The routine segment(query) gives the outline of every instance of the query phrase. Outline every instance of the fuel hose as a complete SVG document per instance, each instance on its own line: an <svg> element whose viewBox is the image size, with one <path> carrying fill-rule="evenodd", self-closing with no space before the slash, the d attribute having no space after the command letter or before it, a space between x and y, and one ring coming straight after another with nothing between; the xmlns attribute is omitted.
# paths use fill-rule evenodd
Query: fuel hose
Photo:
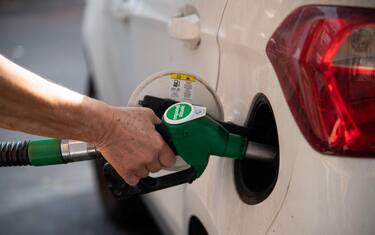
<svg viewBox="0 0 375 235"><path fill-rule="evenodd" d="M51 139L34 140L26 141L4 142L0 142L0 167L13 166L23 166L30 165L34 166L53 165L79 161L89 160L99 158L100 154L93 145L81 141L69 140L64 140L51 138Z"/></svg>

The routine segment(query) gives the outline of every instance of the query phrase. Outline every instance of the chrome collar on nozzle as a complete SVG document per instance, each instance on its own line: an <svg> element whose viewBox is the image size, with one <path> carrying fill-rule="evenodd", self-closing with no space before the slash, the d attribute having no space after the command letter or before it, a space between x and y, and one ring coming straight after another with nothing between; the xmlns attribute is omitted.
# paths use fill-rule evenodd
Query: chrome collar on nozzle
<svg viewBox="0 0 375 235"><path fill-rule="evenodd" d="M65 140L61 140L61 154L64 161L65 162L72 162L88 160L94 159L98 158L98 154L95 146L91 144L85 142L73 140L67 140L63 139Z"/></svg>

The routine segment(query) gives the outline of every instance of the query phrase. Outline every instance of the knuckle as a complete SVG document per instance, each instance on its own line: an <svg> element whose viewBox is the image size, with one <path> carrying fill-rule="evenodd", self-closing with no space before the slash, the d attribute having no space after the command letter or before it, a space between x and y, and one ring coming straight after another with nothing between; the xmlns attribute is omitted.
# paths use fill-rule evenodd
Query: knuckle
<svg viewBox="0 0 375 235"><path fill-rule="evenodd" d="M124 178L124 179L129 185L133 185L133 186L137 184L139 181L140 180L139 177L135 176L137 175L132 174L130 175L126 175Z"/></svg>
<svg viewBox="0 0 375 235"><path fill-rule="evenodd" d="M141 173L141 177L144 178L148 176L149 172L147 170L143 170Z"/></svg>
<svg viewBox="0 0 375 235"><path fill-rule="evenodd" d="M142 167L146 164L146 165L152 162L153 157L154 153L151 148L147 148L149 149L145 149L139 153L138 158L137 156L138 162L140 164L132 164L137 166L137 170L138 169Z"/></svg>
<svg viewBox="0 0 375 235"><path fill-rule="evenodd" d="M138 171L140 168L141 170L141 166L137 165L139 164L135 164L133 165L132 165L128 168L127 169L125 174L129 176L130 175L134 175L134 173Z"/></svg>
<svg viewBox="0 0 375 235"><path fill-rule="evenodd" d="M167 155L164 155L162 161L163 165L167 166L165 167L170 167L174 165L176 160L175 156L169 154L165 154Z"/></svg>
<svg viewBox="0 0 375 235"><path fill-rule="evenodd" d="M149 168L150 172L157 172L162 169L162 166L158 163L155 164L150 166Z"/></svg>
<svg viewBox="0 0 375 235"><path fill-rule="evenodd" d="M152 164L155 160L155 157L154 156L150 156L145 159L145 164L150 165L148 164Z"/></svg>
<svg viewBox="0 0 375 235"><path fill-rule="evenodd" d="M161 141L160 142L160 137L156 135L154 137L150 139L150 143L148 147L148 151L152 156L157 155L160 151L162 147L162 143L160 143Z"/></svg>
<svg viewBox="0 0 375 235"><path fill-rule="evenodd" d="M160 152L163 148L165 144L163 140L160 136L157 136L156 140L154 142L155 150L158 152Z"/></svg>
<svg viewBox="0 0 375 235"><path fill-rule="evenodd" d="M147 115L151 117L153 117L155 115L153 110L149 108L144 108L144 110L146 114Z"/></svg>

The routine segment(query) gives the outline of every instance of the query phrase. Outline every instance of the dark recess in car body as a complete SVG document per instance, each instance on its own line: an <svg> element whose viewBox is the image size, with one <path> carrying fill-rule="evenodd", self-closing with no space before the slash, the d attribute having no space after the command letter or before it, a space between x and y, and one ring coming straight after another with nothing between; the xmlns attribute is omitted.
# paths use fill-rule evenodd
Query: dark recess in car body
<svg viewBox="0 0 375 235"><path fill-rule="evenodd" d="M197 217L193 216L192 216L189 223L189 235L208 235L208 233L207 231L201 222Z"/></svg>
<svg viewBox="0 0 375 235"><path fill-rule="evenodd" d="M248 204L256 204L261 202L269 196L275 185L277 180L279 167L279 154L272 163L256 161L251 159L237 160L234 164L234 173L236 189L242 201ZM249 140L273 146L278 149L279 147L277 127L271 106L266 96L262 94L258 94L255 98L251 108L251 112L247 123L247 127L249 131L248 136Z"/></svg>

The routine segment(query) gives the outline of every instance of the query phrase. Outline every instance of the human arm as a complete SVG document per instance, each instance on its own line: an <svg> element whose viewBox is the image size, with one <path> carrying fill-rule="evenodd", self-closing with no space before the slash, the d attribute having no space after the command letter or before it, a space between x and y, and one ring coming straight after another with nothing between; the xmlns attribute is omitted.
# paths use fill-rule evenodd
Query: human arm
<svg viewBox="0 0 375 235"><path fill-rule="evenodd" d="M80 94L48 81L22 68L0 55L0 128L22 131L33 134L58 138L81 140L96 145L106 159L129 184L135 185L141 177L147 176L149 171L155 172L164 167L168 167L174 164L175 158L172 152L155 130L155 125L161 122L150 109L142 108L131 108L115 107Z"/></svg>

